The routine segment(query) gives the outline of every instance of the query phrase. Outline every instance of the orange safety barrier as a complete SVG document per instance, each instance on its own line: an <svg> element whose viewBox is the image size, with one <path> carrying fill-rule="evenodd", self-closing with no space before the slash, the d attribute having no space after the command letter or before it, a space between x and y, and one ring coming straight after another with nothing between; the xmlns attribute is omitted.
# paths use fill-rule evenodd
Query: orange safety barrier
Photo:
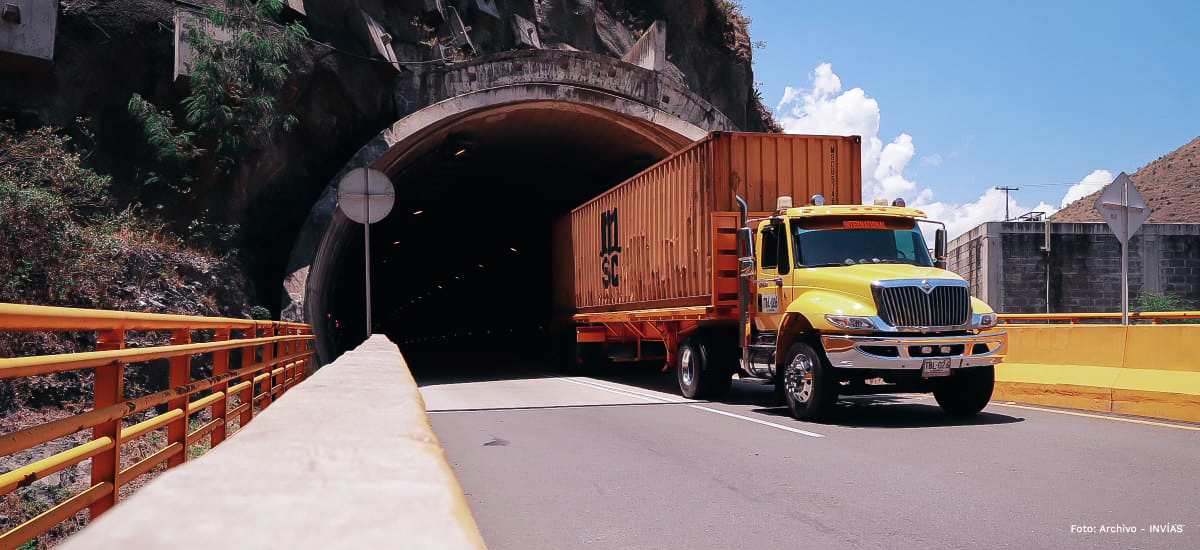
<svg viewBox="0 0 1200 550"><path fill-rule="evenodd" d="M92 410L0 436L0 455L10 455L86 429L92 429L91 441L0 475L0 496L91 458L91 486L0 536L0 549L15 548L86 508L92 520L116 504L121 486L165 462L168 469L181 464L189 457L186 449L208 435L214 447L232 434L230 423L237 421L237 430L246 425L254 415L307 376L311 366L311 327L304 324L225 318L135 313L0 303L0 331L93 331L97 333L96 351L79 353L0 359L0 380L91 368L94 372L94 393ZM132 399L124 397L124 364L167 358L168 390ZM121 448L125 444L162 427L167 429L166 445L145 459L121 469ZM170 345L142 348L126 348L126 333L130 331L171 331ZM192 381L189 362L195 354L211 354L213 369L211 377ZM123 418L165 404L168 411L131 426L123 426ZM189 416L208 410L211 420L189 432ZM211 332L210 342L192 343L194 331ZM230 365L230 351L240 350L240 365ZM231 398L236 398L241 404L231 408ZM233 338L233 331L241 331L240 338Z"/></svg>

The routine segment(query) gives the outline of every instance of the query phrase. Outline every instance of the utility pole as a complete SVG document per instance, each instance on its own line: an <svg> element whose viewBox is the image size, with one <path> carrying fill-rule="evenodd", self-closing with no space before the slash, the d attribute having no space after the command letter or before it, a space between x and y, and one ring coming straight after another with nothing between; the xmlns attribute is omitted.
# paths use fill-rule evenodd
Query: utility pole
<svg viewBox="0 0 1200 550"><path fill-rule="evenodd" d="M1009 213L1009 191L1017 191L1021 188L1013 187L999 186L994 189L1005 191L1005 220L1006 222L1010 220Z"/></svg>

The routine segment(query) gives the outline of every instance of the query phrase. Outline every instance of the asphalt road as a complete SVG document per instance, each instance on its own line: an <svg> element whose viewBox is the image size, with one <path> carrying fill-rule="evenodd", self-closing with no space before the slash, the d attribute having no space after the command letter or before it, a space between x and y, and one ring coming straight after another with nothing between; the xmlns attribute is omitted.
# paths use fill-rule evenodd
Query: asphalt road
<svg viewBox="0 0 1200 550"><path fill-rule="evenodd" d="M724 402L694 402L679 397L669 376L641 370L594 377L565 378L533 371L478 376L444 364L436 376L418 376L433 425L462 484L485 539L493 550L519 549L612 548L628 549L699 548L1200 548L1200 427L995 403L978 416L960 422L945 417L930 396L854 397L844 402L835 421L821 424L797 422L772 404L770 388L737 382Z"/></svg>

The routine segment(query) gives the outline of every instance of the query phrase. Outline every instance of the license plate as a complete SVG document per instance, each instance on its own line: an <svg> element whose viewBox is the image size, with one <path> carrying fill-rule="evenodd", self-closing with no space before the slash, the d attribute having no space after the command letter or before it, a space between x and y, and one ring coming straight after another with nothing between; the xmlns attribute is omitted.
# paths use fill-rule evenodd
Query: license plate
<svg viewBox="0 0 1200 550"><path fill-rule="evenodd" d="M760 294L760 312L765 313L779 313L779 298L778 294Z"/></svg>
<svg viewBox="0 0 1200 550"><path fill-rule="evenodd" d="M925 359L922 364L922 376L926 377L945 376L950 375L951 358L933 358L929 359Z"/></svg>

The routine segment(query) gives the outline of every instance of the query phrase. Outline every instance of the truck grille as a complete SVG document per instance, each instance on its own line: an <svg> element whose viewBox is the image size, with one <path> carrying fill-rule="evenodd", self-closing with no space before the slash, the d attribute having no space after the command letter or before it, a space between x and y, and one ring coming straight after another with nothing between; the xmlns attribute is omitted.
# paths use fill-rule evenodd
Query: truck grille
<svg viewBox="0 0 1200 550"><path fill-rule="evenodd" d="M968 289L963 286L935 286L928 294L919 286L912 286L878 287L874 288L875 298L881 319L893 327L954 327L967 324L971 311Z"/></svg>

